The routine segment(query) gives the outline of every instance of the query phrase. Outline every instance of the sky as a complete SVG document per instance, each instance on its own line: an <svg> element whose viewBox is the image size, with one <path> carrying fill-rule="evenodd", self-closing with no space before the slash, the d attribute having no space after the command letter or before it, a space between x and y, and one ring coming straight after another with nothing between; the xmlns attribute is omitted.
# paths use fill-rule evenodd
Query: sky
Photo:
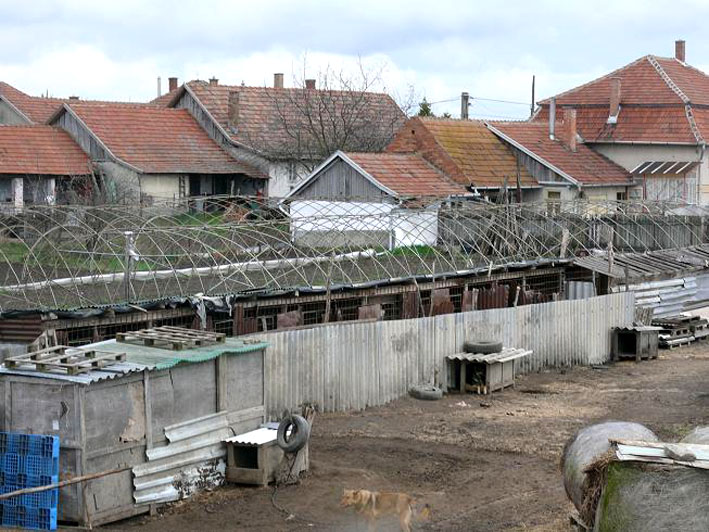
<svg viewBox="0 0 709 532"><path fill-rule="evenodd" d="M536 76L536 101L595 78L644 55L673 56L675 39L686 40L687 62L709 73L709 44L705 28L709 15L709 1L680 0L552 1L417 1L363 0L344 2L333 0L206 0L190 2L178 0L29 0L0 0L0 79L30 94L121 101L147 101L157 96L157 77L161 76L164 93L171 75L183 80L218 78L221 84L272 85L274 72L284 72L287 87L330 70L358 82L360 67L375 81L373 88L388 92L403 104L428 99L435 113L459 116L461 91L471 95L470 116L482 118L525 119L530 113L532 75Z"/></svg>

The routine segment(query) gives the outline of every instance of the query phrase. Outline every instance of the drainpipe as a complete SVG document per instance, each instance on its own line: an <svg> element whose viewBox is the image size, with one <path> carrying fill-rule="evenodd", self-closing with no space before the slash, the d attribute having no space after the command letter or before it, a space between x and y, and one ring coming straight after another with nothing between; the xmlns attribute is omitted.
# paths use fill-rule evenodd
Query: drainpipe
<svg viewBox="0 0 709 532"><path fill-rule="evenodd" d="M706 176L702 176L702 165L706 151L706 142L702 141L699 145L699 157L698 161L699 163L699 167L697 183L697 204L700 205L702 204L701 189L702 178Z"/></svg>

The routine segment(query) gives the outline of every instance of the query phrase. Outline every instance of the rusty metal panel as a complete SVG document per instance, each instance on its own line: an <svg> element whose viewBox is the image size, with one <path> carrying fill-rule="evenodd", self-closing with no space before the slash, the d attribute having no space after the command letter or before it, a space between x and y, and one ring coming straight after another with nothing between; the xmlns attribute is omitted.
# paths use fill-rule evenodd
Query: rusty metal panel
<svg viewBox="0 0 709 532"><path fill-rule="evenodd" d="M302 325L302 315L299 310L290 311L278 314L276 318L277 329L283 329L290 328Z"/></svg>
<svg viewBox="0 0 709 532"><path fill-rule="evenodd" d="M479 289L470 288L466 286L463 293L462 297L461 306L461 312L466 312L474 310L477 308L477 301L478 297Z"/></svg>
<svg viewBox="0 0 709 532"><path fill-rule="evenodd" d="M505 285L494 285L487 289L481 289L479 295L479 309L485 309L504 308L508 306L509 296L509 286Z"/></svg>
<svg viewBox="0 0 709 532"><path fill-rule="evenodd" d="M377 303L378 304L363 305L358 308L358 319L374 319L381 320L383 313L381 304Z"/></svg>
<svg viewBox="0 0 709 532"><path fill-rule="evenodd" d="M450 298L449 288L445 288L443 289L436 289L431 292L431 316L453 313L454 311L454 306Z"/></svg>
<svg viewBox="0 0 709 532"><path fill-rule="evenodd" d="M418 291L413 291L409 292L405 292L402 296L402 318L415 318L419 316L420 298Z"/></svg>

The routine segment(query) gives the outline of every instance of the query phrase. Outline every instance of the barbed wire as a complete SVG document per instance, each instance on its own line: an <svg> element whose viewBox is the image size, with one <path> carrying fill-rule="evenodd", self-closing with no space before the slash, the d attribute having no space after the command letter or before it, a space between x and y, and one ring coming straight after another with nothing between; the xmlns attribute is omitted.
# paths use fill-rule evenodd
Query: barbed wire
<svg viewBox="0 0 709 532"><path fill-rule="evenodd" d="M144 206L27 206L20 212L0 214L0 310L72 308L186 296L248 293L255 290L268 291L359 285L363 283L430 276L435 277L546 260L556 260L603 253L611 248L618 252L646 252L707 242L705 230L709 209L672 203L575 201L547 203L497 204L469 199L409 198L397 203L376 203L366 198L298 200L284 201L246 197L202 197Z"/></svg>

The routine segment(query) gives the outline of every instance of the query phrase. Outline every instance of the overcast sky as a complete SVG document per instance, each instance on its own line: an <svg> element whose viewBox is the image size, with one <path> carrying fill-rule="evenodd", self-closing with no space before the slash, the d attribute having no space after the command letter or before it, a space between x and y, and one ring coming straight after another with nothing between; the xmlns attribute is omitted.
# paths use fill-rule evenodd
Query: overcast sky
<svg viewBox="0 0 709 532"><path fill-rule="evenodd" d="M144 101L156 97L156 78L161 75L164 91L170 75L182 80L216 78L228 84L271 85L273 72L284 72L287 85L306 68L306 77L314 77L325 68L350 71L360 59L369 70L382 72L380 88L403 100L412 86L419 100L424 95L430 102L455 101L434 104L434 112L459 114L459 93L467 90L472 97L527 102L531 100L531 77L537 75L537 100L589 80L647 54L673 56L675 38L687 40L687 62L709 72L709 41L706 37L709 2L692 0L538 1L417 1L363 0L343 2L332 0L187 1L175 0L25 0L0 0L0 79L30 94L75 95L89 99ZM504 104L474 99L471 114L478 117L525 118L529 112L528 105Z"/></svg>

